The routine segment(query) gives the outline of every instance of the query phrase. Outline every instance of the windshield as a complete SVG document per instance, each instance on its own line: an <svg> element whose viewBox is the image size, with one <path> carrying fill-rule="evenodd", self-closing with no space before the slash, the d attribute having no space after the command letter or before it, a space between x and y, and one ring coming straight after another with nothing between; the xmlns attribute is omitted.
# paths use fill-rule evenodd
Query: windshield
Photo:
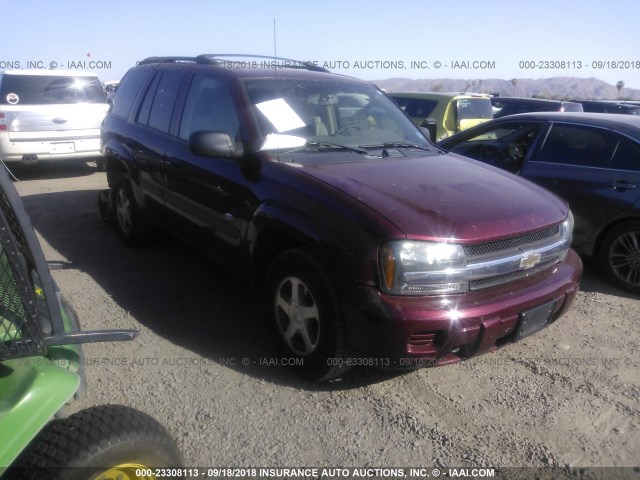
<svg viewBox="0 0 640 480"><path fill-rule="evenodd" d="M79 76L27 75L10 75L2 76L2 92L0 92L0 103L14 105L32 105L55 104L84 103L106 103L106 96L97 77Z"/></svg>
<svg viewBox="0 0 640 480"><path fill-rule="evenodd" d="M340 147L362 152L362 149L389 146L414 146L428 149L431 145L419 129L402 112L397 105L371 84L331 81L279 79L251 79L245 81L246 90L257 115L260 130L264 137L263 150L287 150L310 145L323 146L329 149Z"/></svg>

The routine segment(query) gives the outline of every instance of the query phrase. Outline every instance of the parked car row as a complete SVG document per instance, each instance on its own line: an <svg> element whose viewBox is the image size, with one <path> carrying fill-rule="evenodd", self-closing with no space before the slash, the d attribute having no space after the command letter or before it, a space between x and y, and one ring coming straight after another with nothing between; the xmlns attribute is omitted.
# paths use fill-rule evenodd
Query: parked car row
<svg viewBox="0 0 640 480"><path fill-rule="evenodd" d="M531 98L512 97L492 96L490 101L493 107L494 118L499 118L504 116L522 113L547 111L566 112L582 112L583 108L580 103L547 99Z"/></svg>
<svg viewBox="0 0 640 480"><path fill-rule="evenodd" d="M631 102L623 101L588 100L580 100L579 103L581 103L585 112L598 113L610 113L617 114L640 115L640 104Z"/></svg>

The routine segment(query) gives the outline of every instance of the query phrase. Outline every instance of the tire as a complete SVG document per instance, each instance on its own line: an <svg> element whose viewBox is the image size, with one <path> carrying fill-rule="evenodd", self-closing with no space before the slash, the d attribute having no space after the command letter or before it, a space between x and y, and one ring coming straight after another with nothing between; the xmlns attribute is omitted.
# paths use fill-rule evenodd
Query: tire
<svg viewBox="0 0 640 480"><path fill-rule="evenodd" d="M111 189L100 191L98 197L98 206L100 218L108 225L111 226L115 225L115 221L113 212L112 207L113 203L111 199Z"/></svg>
<svg viewBox="0 0 640 480"><path fill-rule="evenodd" d="M640 221L632 221L615 226L604 238L600 251L600 263L603 273L610 282L622 289L640 295Z"/></svg>
<svg viewBox="0 0 640 480"><path fill-rule="evenodd" d="M156 477L150 476L136 476L136 469L181 467L182 461L181 456L173 440L166 431L156 420L144 413L128 407L117 405L104 405L90 408L79 412L65 419L52 421L36 438L10 469L8 478L24 480L110 480L118 478L124 480Z"/></svg>
<svg viewBox="0 0 640 480"><path fill-rule="evenodd" d="M149 229L142 219L141 210L137 203L128 177L121 175L115 179L112 185L112 208L114 220L114 224L122 241L127 245L133 247L139 247L148 243L149 239Z"/></svg>
<svg viewBox="0 0 640 480"><path fill-rule="evenodd" d="M272 334L279 351L283 356L296 359L296 371L307 379L317 381L328 380L345 374L349 369L342 360L346 349L343 318L338 300L332 285L330 274L325 264L306 249L286 251L275 258L268 271L265 284L265 307Z"/></svg>

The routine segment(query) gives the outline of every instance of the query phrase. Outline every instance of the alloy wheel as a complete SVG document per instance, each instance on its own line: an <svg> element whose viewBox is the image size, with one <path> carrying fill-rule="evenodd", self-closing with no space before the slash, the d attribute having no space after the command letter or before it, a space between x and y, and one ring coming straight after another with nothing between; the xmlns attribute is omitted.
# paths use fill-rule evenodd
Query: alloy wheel
<svg viewBox="0 0 640 480"><path fill-rule="evenodd" d="M616 238L612 244L609 253L609 260L611 268L617 277L623 281L633 286L640 286L640 232L632 231L623 234Z"/></svg>
<svg viewBox="0 0 640 480"><path fill-rule="evenodd" d="M132 230L132 210L131 201L125 189L122 188L118 190L116 198L116 215L118 222L120 228L124 234L130 234Z"/></svg>
<svg viewBox="0 0 640 480"><path fill-rule="evenodd" d="M320 328L319 311L315 299L306 284L298 278L289 276L281 281L276 289L275 302L275 315L278 331L289 349L299 355L304 356L310 355L316 350L320 337Z"/></svg>

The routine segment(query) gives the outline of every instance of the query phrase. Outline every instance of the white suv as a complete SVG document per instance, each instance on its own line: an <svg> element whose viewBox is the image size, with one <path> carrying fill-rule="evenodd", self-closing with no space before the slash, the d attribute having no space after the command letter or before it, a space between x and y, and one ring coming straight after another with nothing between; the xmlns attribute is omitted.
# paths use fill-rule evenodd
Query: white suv
<svg viewBox="0 0 640 480"><path fill-rule="evenodd" d="M100 157L100 126L108 108L105 95L98 77L90 73L38 70L8 70L0 74L0 160L7 162L35 163L40 160L47 160Z"/></svg>

